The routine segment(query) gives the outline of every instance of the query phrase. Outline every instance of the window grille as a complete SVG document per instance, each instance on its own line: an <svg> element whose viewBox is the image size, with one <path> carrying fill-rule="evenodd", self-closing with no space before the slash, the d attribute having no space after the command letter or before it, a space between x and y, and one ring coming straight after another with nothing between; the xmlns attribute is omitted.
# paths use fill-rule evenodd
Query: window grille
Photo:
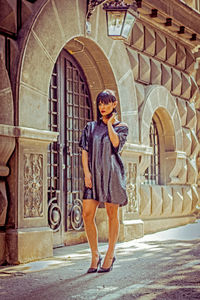
<svg viewBox="0 0 200 300"><path fill-rule="evenodd" d="M150 165L146 170L144 175L145 177L145 183L148 184L159 184L160 174L160 156L159 137L157 127L155 122L152 118L152 121L150 127L149 137L150 141L150 145L153 149L153 153L151 157L151 160Z"/></svg>

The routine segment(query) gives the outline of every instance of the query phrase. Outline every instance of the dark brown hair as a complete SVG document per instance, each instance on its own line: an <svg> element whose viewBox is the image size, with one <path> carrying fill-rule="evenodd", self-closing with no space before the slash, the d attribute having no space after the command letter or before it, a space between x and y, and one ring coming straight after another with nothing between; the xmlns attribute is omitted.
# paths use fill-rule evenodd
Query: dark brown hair
<svg viewBox="0 0 200 300"><path fill-rule="evenodd" d="M117 99L116 99L114 91L107 89L103 91L98 94L96 99L97 113L97 120L98 122L101 118L101 114L99 110L99 104L101 103L108 104L108 103L117 101ZM113 111L116 112L116 110L114 107Z"/></svg>

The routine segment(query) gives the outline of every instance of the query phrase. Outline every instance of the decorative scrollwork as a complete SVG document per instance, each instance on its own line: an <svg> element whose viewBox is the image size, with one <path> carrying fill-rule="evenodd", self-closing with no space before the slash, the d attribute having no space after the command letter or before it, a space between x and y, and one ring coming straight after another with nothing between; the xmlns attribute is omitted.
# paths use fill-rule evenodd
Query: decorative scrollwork
<svg viewBox="0 0 200 300"><path fill-rule="evenodd" d="M82 209L82 201L79 199L75 199L73 202L73 206L72 206L70 214L71 220L71 224L73 229L76 230L80 230L83 226Z"/></svg>
<svg viewBox="0 0 200 300"><path fill-rule="evenodd" d="M57 203L57 197L53 198L49 201L48 212L48 219L49 225L54 232L58 231L60 226L62 217L60 208Z"/></svg>
<svg viewBox="0 0 200 300"><path fill-rule="evenodd" d="M127 183L126 190L127 188L128 199L127 212L137 212L138 210L138 206L136 189L136 185L137 169L137 164L132 163L128 163L127 170Z"/></svg>
<svg viewBox="0 0 200 300"><path fill-rule="evenodd" d="M24 218L35 217L42 217L43 215L43 155L41 154L27 153L29 154L24 154Z"/></svg>
<svg viewBox="0 0 200 300"><path fill-rule="evenodd" d="M90 17L93 13L96 7L97 6L103 3L104 2L108 1L106 0L89 0L88 7L87 15L87 19L88 21Z"/></svg>
<svg viewBox="0 0 200 300"><path fill-rule="evenodd" d="M115 0L111 1L108 1L104 4L104 8L109 8L107 7L112 8L120 8L118 9L123 8L127 8L127 10L130 6L130 5L126 3L122 0Z"/></svg>

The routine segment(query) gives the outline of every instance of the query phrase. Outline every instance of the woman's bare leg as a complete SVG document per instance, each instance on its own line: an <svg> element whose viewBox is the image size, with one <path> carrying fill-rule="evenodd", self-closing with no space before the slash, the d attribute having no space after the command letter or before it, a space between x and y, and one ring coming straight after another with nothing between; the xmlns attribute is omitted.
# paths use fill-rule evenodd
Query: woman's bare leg
<svg viewBox="0 0 200 300"><path fill-rule="evenodd" d="M104 268L108 268L111 266L113 257L114 256L115 246L118 239L119 231L119 221L118 210L119 206L118 204L106 203L105 204L106 208L109 222L109 243L107 252L105 257L104 262L102 267Z"/></svg>
<svg viewBox="0 0 200 300"><path fill-rule="evenodd" d="M92 258L91 264L90 268L97 268L97 263L99 258L98 247L98 238L97 229L95 221L95 217L98 205L99 205L99 202L93 199L85 199L87 200L83 200L83 217L84 225L88 241L91 250Z"/></svg>

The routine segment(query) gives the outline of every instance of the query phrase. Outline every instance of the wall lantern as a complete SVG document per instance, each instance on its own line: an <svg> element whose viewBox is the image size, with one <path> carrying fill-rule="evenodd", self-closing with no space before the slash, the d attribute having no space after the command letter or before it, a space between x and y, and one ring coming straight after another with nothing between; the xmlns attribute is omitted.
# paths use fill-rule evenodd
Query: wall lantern
<svg viewBox="0 0 200 300"><path fill-rule="evenodd" d="M136 20L139 16L139 14L137 11L137 4L135 0L132 5L130 5L126 3L125 4L123 0L116 0L114 1L106 2L103 7L104 10L106 10L107 28L107 32L108 36L114 39L120 39L124 40L128 38L132 30L134 24Z"/></svg>
<svg viewBox="0 0 200 300"><path fill-rule="evenodd" d="M90 18L94 11L96 6L103 4L103 8L106 12L107 28L107 32L108 36L114 39L119 39L124 40L128 38L130 34L133 27L134 23L139 16L139 14L137 11L138 6L136 1L133 0L133 4L128 4L123 1L125 0L117 0L113 1L107 0L88 0L88 6L86 18L86 30L87 34L91 34L91 25L89 21Z"/></svg>

